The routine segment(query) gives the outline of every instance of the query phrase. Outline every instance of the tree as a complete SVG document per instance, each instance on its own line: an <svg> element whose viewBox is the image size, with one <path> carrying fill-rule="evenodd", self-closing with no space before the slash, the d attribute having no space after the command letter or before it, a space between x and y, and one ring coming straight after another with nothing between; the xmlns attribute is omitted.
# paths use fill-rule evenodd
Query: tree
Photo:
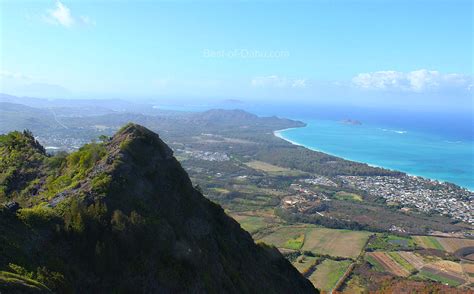
<svg viewBox="0 0 474 294"><path fill-rule="evenodd" d="M98 137L100 141L104 142L104 143L110 140L110 137L106 135L101 135Z"/></svg>

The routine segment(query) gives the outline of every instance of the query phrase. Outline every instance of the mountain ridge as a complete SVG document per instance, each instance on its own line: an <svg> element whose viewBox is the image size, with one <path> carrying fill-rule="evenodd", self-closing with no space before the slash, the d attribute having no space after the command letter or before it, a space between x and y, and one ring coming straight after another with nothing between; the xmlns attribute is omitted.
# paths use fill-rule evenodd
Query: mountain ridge
<svg viewBox="0 0 474 294"><path fill-rule="evenodd" d="M17 191L6 193L3 200L18 201L24 207L15 214L3 209L0 215L0 229L4 236L0 241L0 282L0 290L11 289L47 291L33 283L9 283L7 277L18 274L17 280L30 279L55 292L100 292L113 290L120 292L174 293L179 292L210 293L218 292L309 293L316 291L309 281L303 278L275 248L262 244L256 246L249 233L242 230L237 222L226 215L220 206L203 197L193 186L187 174L175 158L171 149L153 132L139 125L128 124L102 144L91 144L74 153L60 157L43 157L46 178L36 184L39 192L33 198L45 198L47 206L44 201L23 200L27 192ZM54 168L53 160L61 161ZM17 247L9 243L16 239Z"/></svg>

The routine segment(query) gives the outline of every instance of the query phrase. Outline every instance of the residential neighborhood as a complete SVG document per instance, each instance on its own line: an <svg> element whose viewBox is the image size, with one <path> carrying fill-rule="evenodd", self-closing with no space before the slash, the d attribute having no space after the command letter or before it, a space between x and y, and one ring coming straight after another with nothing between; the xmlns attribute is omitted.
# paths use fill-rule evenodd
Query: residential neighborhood
<svg viewBox="0 0 474 294"><path fill-rule="evenodd" d="M375 196L381 196L389 203L396 203L408 208L413 208L423 212L430 213L436 212L467 223L474 224L474 193L447 183L443 183L419 177L413 176L394 177L388 176L338 176L344 183L356 188L367 192Z"/></svg>

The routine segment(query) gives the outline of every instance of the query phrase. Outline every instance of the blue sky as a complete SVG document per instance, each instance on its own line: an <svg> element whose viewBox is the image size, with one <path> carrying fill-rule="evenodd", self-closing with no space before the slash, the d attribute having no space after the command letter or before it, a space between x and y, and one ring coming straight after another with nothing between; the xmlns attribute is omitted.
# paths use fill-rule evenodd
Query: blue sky
<svg viewBox="0 0 474 294"><path fill-rule="evenodd" d="M209 1L0 1L1 33L0 54L0 92L41 97L106 98L160 97L239 98L245 100L280 100L365 105L392 105L466 109L472 107L473 13L472 1Z"/></svg>

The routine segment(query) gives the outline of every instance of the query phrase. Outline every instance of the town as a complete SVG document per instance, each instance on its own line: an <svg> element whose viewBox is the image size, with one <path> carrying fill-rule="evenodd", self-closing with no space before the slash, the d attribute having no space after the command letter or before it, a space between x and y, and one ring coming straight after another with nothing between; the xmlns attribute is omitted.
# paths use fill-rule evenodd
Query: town
<svg viewBox="0 0 474 294"><path fill-rule="evenodd" d="M350 187L357 190L365 192L372 196L384 198L388 206L399 206L401 212L407 212L413 210L425 213L436 213L461 221L474 225L474 193L450 184L440 182L414 176L403 176L399 177L385 176L337 176L335 179L341 181L342 186ZM338 187L336 183L327 177L319 176L315 176L311 178L301 179L290 185L293 194L282 199L281 207L285 209L295 209L301 213L314 212L321 216L325 216L321 208L321 203L332 201L331 198L315 189L310 186L315 186ZM403 233L404 229L392 229ZM346 195L355 195L357 194L346 193Z"/></svg>
<svg viewBox="0 0 474 294"><path fill-rule="evenodd" d="M430 213L436 212L467 223L474 224L474 193L451 184L443 183L419 177L406 175L401 177L379 176L338 176L343 182L357 189L365 191L375 196L380 196L384 198L388 204L400 204L406 209L416 209L423 212Z"/></svg>

